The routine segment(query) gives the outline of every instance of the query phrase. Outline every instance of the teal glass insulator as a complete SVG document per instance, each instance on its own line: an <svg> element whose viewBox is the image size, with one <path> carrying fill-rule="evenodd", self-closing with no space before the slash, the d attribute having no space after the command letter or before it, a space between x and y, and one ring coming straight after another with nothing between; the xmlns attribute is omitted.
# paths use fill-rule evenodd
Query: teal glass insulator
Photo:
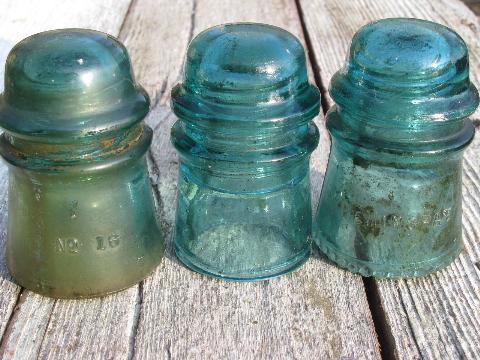
<svg viewBox="0 0 480 360"><path fill-rule="evenodd" d="M333 76L329 91L336 104L327 114L327 127L332 136L331 155L313 227L313 239L330 258L341 266L365 276L388 277L410 277L423 276L446 266L457 256L462 247L461 198L463 151L474 137L474 128L467 116L474 112L478 104L478 92L469 79L468 54L467 47L459 35L447 27L427 21L412 19L385 19L367 25L359 30L353 38L345 66Z"/></svg>
<svg viewBox="0 0 480 360"><path fill-rule="evenodd" d="M0 98L0 126L6 130L0 137L0 153L9 165L8 227L6 254L8 267L14 279L25 288L50 297L75 298L99 296L120 290L136 283L148 275L161 260L164 244L155 216L154 203L146 163L145 154L151 142L153 132L142 121L149 109L149 96L134 79L126 48L111 36L95 31L76 29L43 32L24 39L13 48L6 61L5 89Z"/></svg>
<svg viewBox="0 0 480 360"><path fill-rule="evenodd" d="M318 144L318 130L311 120L319 113L319 93L316 87L308 83L304 50L299 40L285 30L264 24L238 23L213 27L199 34L191 43L188 49L183 81L172 89L172 108L179 119L172 128L171 139L180 156L175 241L176 256L188 267L204 274L230 280L245 281L261 280L286 273L298 267L308 258L310 250L309 237L311 233L311 207L309 169L309 156Z"/></svg>

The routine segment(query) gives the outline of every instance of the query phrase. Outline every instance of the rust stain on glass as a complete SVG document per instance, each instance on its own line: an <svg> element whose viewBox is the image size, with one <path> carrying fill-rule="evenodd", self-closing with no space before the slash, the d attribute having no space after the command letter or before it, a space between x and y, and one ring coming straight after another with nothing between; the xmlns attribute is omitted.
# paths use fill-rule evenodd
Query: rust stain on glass
<svg viewBox="0 0 480 360"><path fill-rule="evenodd" d="M9 184L7 250L7 264L12 275L19 284L31 290L50 297L73 298L100 296L131 286L149 274L161 260L164 248L164 242L156 221L153 197L146 165L145 154L151 142L152 130L142 122L149 109L149 98L145 91L135 82L127 52L124 46L108 35L90 30L70 29L44 32L24 39L14 47L7 58L4 93L0 97L0 125L6 130L0 139L0 152L9 165Z"/></svg>

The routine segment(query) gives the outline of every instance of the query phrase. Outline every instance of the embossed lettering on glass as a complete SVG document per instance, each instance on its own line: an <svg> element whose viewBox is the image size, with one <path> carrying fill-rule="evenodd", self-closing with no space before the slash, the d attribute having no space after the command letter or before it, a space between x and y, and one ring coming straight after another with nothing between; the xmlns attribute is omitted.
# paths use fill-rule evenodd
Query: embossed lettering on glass
<svg viewBox="0 0 480 360"><path fill-rule="evenodd" d="M461 207L462 152L474 137L474 128L467 116L474 112L478 104L478 92L469 79L468 52L464 41L453 31L439 24L415 19L386 19L366 25L353 38L346 64L332 79L329 92L336 104L327 114L327 126L332 136L332 148L326 176L314 224L313 237L321 249L334 261L342 266L366 276L391 277L405 277L422 276L446 266L458 255L462 245Z"/></svg>
<svg viewBox="0 0 480 360"><path fill-rule="evenodd" d="M146 166L145 154L151 142L152 132L142 121L149 109L149 99L146 93L134 80L129 58L125 47L113 38L105 34L89 30L72 29L45 32L26 38L14 47L7 58L4 93L0 97L0 125L6 130L0 138L0 152L9 165L9 180L7 262L9 270L18 283L26 288L51 297L71 298L99 296L119 290L134 284L151 272L161 259L164 245L155 217L153 197Z"/></svg>
<svg viewBox="0 0 480 360"><path fill-rule="evenodd" d="M190 268L205 274L231 280L246 281L259 280L283 274L296 268L306 260L310 252L311 212L309 169L309 156L318 143L318 130L311 120L319 112L319 91L308 83L304 50L299 40L286 31L276 27L260 24L240 23L214 27L198 35L189 46L183 81L172 90L172 108L179 119L172 129L172 141L180 155L175 245L177 257Z"/></svg>

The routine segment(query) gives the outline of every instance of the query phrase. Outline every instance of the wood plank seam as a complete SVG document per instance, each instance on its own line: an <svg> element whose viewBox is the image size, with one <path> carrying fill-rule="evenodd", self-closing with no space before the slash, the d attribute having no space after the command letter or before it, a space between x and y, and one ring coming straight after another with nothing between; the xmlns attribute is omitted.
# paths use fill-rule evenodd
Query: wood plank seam
<svg viewBox="0 0 480 360"><path fill-rule="evenodd" d="M383 360L392 358L395 350L395 340L390 326L387 321L383 307L381 303L381 300L377 284L373 278L362 277L368 303L372 317L374 326L379 344L380 348L380 353Z"/></svg>
<svg viewBox="0 0 480 360"><path fill-rule="evenodd" d="M479 147L477 139L466 152L464 158L463 220L464 228L464 242L467 249L450 267L430 277L414 280L392 281L372 280L376 285L385 316L386 321L395 337L393 356L401 358L474 358L478 344L478 332L467 330L478 328L478 318L475 314L479 299L478 284L480 265L480 250L478 221L480 212L480 206L478 182L478 166L475 148ZM304 11L305 21L316 51L315 56L321 68L322 77L328 79L339 69L344 60L344 54L353 33L361 26L368 22L385 17L413 17L436 21L450 26L461 33L470 48L471 77L473 82L478 84L479 80L478 68L480 49L477 38L478 20L474 19L464 5L459 3L439 1L439 4L428 0L394 0L382 2L363 0L356 2L344 2L332 0L314 1L299 1ZM478 111L472 119L478 133L480 126ZM327 95L328 103L333 104L331 100ZM317 24L325 24L320 28Z"/></svg>
<svg viewBox="0 0 480 360"><path fill-rule="evenodd" d="M143 310L144 288L144 279L138 285L137 300L134 313L134 320L129 340L129 348L128 359L134 359L136 354L136 349L138 329ZM165 219L164 212L164 206L157 182L154 177L160 177L160 171L156 162L154 161L151 149L149 149L147 153L147 158L149 165L151 183L157 207L158 217L160 219ZM155 92L155 95L151 102L151 108L153 109L160 105L160 104L167 90L168 78L165 78L162 82L158 92ZM118 36L121 41L124 36L124 27L134 7L138 5L138 0L132 0L125 17L123 20ZM192 40L194 31L196 7L196 0L193 0L190 21L190 25L188 43ZM161 230L164 234L168 233L165 228L168 224L164 221L160 221ZM155 132L164 119L160 119L153 130ZM167 247L171 247L171 242L166 240ZM171 249L166 249L166 255L171 253Z"/></svg>
<svg viewBox="0 0 480 360"><path fill-rule="evenodd" d="M20 289L18 293L16 301L13 310L10 315L5 328L5 332L4 333L0 339L0 355L2 355L2 346L8 337L9 330L11 322L19 308L19 305L21 297L24 292L25 289L21 286L17 284L17 285ZM127 18L129 13L130 13L133 3L137 1L138 0L131 0L126 14L121 25L119 33L120 33L125 23L126 18ZM50 321L52 314L51 312L50 314L46 328L46 331L48 328L48 324ZM55 305L54 303L52 310L52 312ZM40 347L41 349L41 344Z"/></svg>
<svg viewBox="0 0 480 360"><path fill-rule="evenodd" d="M28 351L34 357L47 358L55 356L66 358L98 357L115 358L198 358L220 354L247 358L265 358L269 355L275 355L279 358L309 358L300 354L324 353L336 358L342 355L346 358L379 357L377 344L373 340L376 335L360 278L323 264L318 255L314 255L305 269L270 284L254 285L221 285L190 273L170 261L171 251L156 273L136 288L119 295L120 301L113 297L98 301L72 303L59 301L54 311L43 305L52 318L45 330L46 316L37 322L43 326L35 333L45 335L39 350ZM171 169L178 167L178 161L172 156L168 136L173 117L167 108L160 111L162 101L168 100L168 90L178 75L186 40L190 41L196 31L218 23L229 21L256 21L276 24L302 37L301 32L295 32L300 25L294 1L271 1L265 5L247 0L222 6L222 3L196 1L183 7L184 20L167 22L162 17L177 18L180 11L166 2L161 4L150 1L132 0L125 3L114 30L104 30L118 35L138 62L132 67L140 73L139 79L152 96L152 109L155 116L148 121L156 130L155 151L149 153L151 163L159 164L161 173L151 174L157 198L165 203L167 214L161 217L162 226L172 228L173 180ZM17 337L30 347L36 340L31 340L33 325L26 306L17 312L24 314L23 326L17 329ZM184 30L180 41L179 34L157 26L179 22ZM198 320L212 325L201 327L206 333L198 337L192 327ZM314 185L316 202L322 178L317 164ZM109 329L121 319L125 320L121 331L113 335ZM178 297L190 293L179 288L193 286L197 292L194 296ZM326 149L325 145L318 153L314 162L322 158L322 172ZM166 306L165 302L181 300L188 305ZM29 295L30 303L35 305L44 301ZM198 309L206 313L194 313L192 303L198 301ZM114 11L107 8L102 12L114 17ZM338 310L348 306L345 318ZM187 27L189 16L197 23ZM171 45L163 33L176 40ZM114 316L102 316L113 308ZM326 280L330 285L324 287L321 280ZM322 134L326 145L329 136ZM210 297L203 296L202 291L209 292ZM306 286L296 286L304 280ZM255 296L243 296L247 291ZM128 313L121 313L128 306ZM10 341L13 348L17 341ZM165 161L165 149L169 158ZM107 328L103 335L101 327ZM341 288L341 283L350 288ZM31 326L24 326L27 320Z"/></svg>
<svg viewBox="0 0 480 360"><path fill-rule="evenodd" d="M160 175L159 167L155 160L151 151L148 151L147 156L149 167L150 172L156 177L151 177L152 186L155 199L157 204L157 208L158 218L161 219L160 223L160 227L163 234L169 234L171 225L162 220L166 218L165 213L165 205L158 186L158 180L157 180ZM166 254L173 254L173 250L171 248L171 243L170 239L165 239L166 245Z"/></svg>
<svg viewBox="0 0 480 360"><path fill-rule="evenodd" d="M195 27L195 21L197 6L197 0L192 0L192 7L190 19L190 29L187 43L188 43L189 45L193 38ZM185 55L184 62L186 61L186 53Z"/></svg>
<svg viewBox="0 0 480 360"><path fill-rule="evenodd" d="M134 6L137 4L138 0L130 0L130 2L128 8L120 26L118 33L118 35L119 39L121 35L123 30L126 23L126 21Z"/></svg>
<svg viewBox="0 0 480 360"><path fill-rule="evenodd" d="M319 66L316 60L314 55L314 51L310 37L304 19L304 15L299 0L295 0L295 4L300 22L305 41L306 47L307 56L310 62L313 72L314 79L316 84L320 91L321 97L321 107L325 116L327 112L329 107L327 100L328 90L328 82L326 85L322 80Z"/></svg>
<svg viewBox="0 0 480 360"><path fill-rule="evenodd" d="M380 353L383 359L390 358L389 354L393 354L395 349L394 342L394 338L390 328L386 320L384 311L381 303L377 285L373 279L362 277L363 283L365 290L366 296L373 322L380 349ZM295 3L303 32L307 49L307 55L313 70L314 80L320 91L321 95L321 106L324 114L326 115L330 107L327 100L328 94L328 83L325 83L322 78L319 65L314 55L314 50L307 27L305 23L303 11L301 6L299 0L295 0Z"/></svg>
<svg viewBox="0 0 480 360"><path fill-rule="evenodd" d="M129 338L129 346L127 358L129 360L134 359L136 354L136 350L138 330L143 311L144 299L144 280L139 282L137 289L137 296L135 305L133 322ZM149 148L147 154L147 158L149 165L149 174L156 203L157 215L159 219L164 219L163 212L164 212L163 203L158 187L154 181L152 181L152 171L154 176L160 176L160 172L154 160L151 152L151 148ZM164 95L167 90L168 78L163 80L158 92L156 92L154 97L151 102L151 108L156 108L160 103ZM134 7L138 6L138 0L132 0L130 4L123 20L117 37L122 41L124 34L125 25L128 19L131 15ZM191 19L190 40L193 35L193 26L196 3L196 0L194 0ZM160 222L162 234L165 234L165 221ZM160 120L153 131L163 122Z"/></svg>
<svg viewBox="0 0 480 360"><path fill-rule="evenodd" d="M10 311L0 341L0 358L23 357L45 357L49 356L44 352L56 351L49 343L49 339L58 328L56 321L57 311L64 311L68 301L59 301L46 298L42 299L33 293L24 289L17 285L18 292L14 301L14 305ZM126 1L116 3L110 4L100 4L89 2L83 4L98 12L93 14L89 12L79 12L73 26L68 21L60 20L75 13L74 8L71 13L58 11L59 16L39 16L39 22L32 22L29 33L19 36L10 34L16 41L33 33L53 28L76 27L90 28L109 33L115 36L118 35L134 0ZM16 16L17 22L25 22L26 17L20 17L25 14L14 12L10 16ZM36 310L45 311L38 319L30 319ZM45 7L53 5L52 9L56 8L54 1L43 4ZM41 319L42 327L37 327L36 321ZM87 301L77 302L80 308ZM101 298L94 303L104 303ZM71 337L78 339L78 333ZM72 352L76 350L75 346L71 348ZM27 330L30 323L32 328ZM50 22L55 25L48 25ZM26 343L30 346L25 347ZM121 10L121 12L114 11Z"/></svg>
<svg viewBox="0 0 480 360"><path fill-rule="evenodd" d="M171 251L167 251L165 265L160 267L154 276L147 279L144 283L145 302L142 311L143 317L140 321L135 358L163 357L202 358L230 354L229 358L262 358L275 354L279 358L291 358L293 354L324 353L337 358L341 355L352 358L358 349L363 345L362 357L379 358L378 346L361 279L338 269L329 268L315 255L303 270L286 277L262 284L221 284L188 271L171 258ZM208 0L204 2L197 1L193 34L210 26L225 22L246 21L266 22L286 28L301 38L299 18L293 1L279 1L263 3L246 0L237 4L229 2L216 3ZM169 109L156 106L147 122L156 129L152 152L162 176L157 182L153 181L164 202L170 204L174 202L173 185L178 169L177 157L168 141L169 129L175 118ZM328 292L318 283L321 279L337 284L341 281L359 294L352 300L348 291ZM321 182L319 160L328 152L324 149L317 153L315 178L317 187ZM189 10L182 23L185 37L181 39L189 42L188 18L192 15ZM356 309L353 317L349 315L344 319L338 310L343 306ZM150 91L155 94L162 80L150 79ZM170 228L174 225L173 209L169 208L165 216ZM290 313L281 299L294 300L295 307ZM178 296L187 296L173 308L166 302L179 300ZM341 295L340 304L330 303L337 295ZM316 317L304 318L303 312L314 313ZM199 335L194 326L199 326L206 332ZM289 292L279 297L279 289ZM328 141L327 134L323 133L325 145ZM306 282L304 287L296 285L302 281ZM351 322L351 318L358 318L360 322ZM313 268L320 270L314 274L310 273ZM311 318L319 320L322 324L316 324ZM277 21L272 13L280 14ZM190 291L198 291L193 298ZM131 39L137 38L136 34L130 34ZM340 328L351 331L341 333ZM168 242L171 249L171 233ZM190 11L193 2L188 2ZM174 76L170 75L170 86ZM319 189L315 189L315 200ZM355 330L364 327L362 332ZM148 15L142 19L148 21ZM195 314L195 310L204 312ZM161 120L167 114L167 119Z"/></svg>
<svg viewBox="0 0 480 360"><path fill-rule="evenodd" d="M156 94L151 104L151 108L154 108L158 106L161 102L162 98L163 98L166 91L170 91L168 90L170 89L167 90L168 78L168 76L166 79L162 81L162 85L159 87L159 91Z"/></svg>
<svg viewBox="0 0 480 360"><path fill-rule="evenodd" d="M144 295L143 293L144 289L143 288L144 280L139 282L137 292L137 297L135 305L134 316L132 327L130 334L129 341L129 349L127 359L130 360L134 359L135 355L136 347L136 342L138 330L139 325L142 313Z"/></svg>

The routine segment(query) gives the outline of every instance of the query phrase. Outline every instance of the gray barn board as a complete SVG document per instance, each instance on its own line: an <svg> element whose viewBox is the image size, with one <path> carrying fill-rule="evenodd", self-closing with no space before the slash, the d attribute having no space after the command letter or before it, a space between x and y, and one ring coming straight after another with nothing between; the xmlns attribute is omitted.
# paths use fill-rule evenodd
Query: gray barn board
<svg viewBox="0 0 480 360"><path fill-rule="evenodd" d="M422 279L393 281L389 280L367 281L367 285L377 298L375 302L375 315L378 319L377 329L381 329L380 338L384 352L403 358L477 358L480 348L480 246L480 177L480 139L478 135L465 153L463 202L464 234L465 249L453 265L442 271ZM474 83L480 84L480 47L479 36L480 24L477 17L461 2L444 0L431 1L425 0L343 1L317 1L301 0L301 11L313 50L313 61L318 72L324 92L332 76L344 62L351 38L358 28L373 20L386 17L411 17L425 19L444 24L456 30L466 41L470 50L471 75ZM333 103L326 95L325 111ZM472 117L478 126L479 110Z"/></svg>
<svg viewBox="0 0 480 360"><path fill-rule="evenodd" d="M324 112L332 103L326 92L329 80L344 60L351 36L363 24L382 17L403 16L425 18L449 25L463 36L471 50L471 69L474 82L480 86L480 51L478 18L458 0L297 0L178 0L150 0L66 1L0 0L0 59L2 63L11 47L24 37L43 30L66 27L86 27L106 32L118 37L128 47L137 79L144 85L152 99L152 109L146 121L154 130L154 140L148 158L153 189L157 202L158 216L169 245L164 260L153 274L136 286L104 298L76 301L45 298L23 289L13 282L4 263L6 224L7 169L3 163L0 168L0 359L305 359L328 358L338 359L421 358L475 358L480 351L480 170L479 165L480 137L467 151L464 166L464 226L465 250L454 264L445 270L423 279L398 281L365 279L336 267L315 251L312 257L300 270L283 277L259 283L231 283L208 278L189 271L176 260L170 247L174 219L178 158L169 141L170 128L176 119L168 107L171 86L180 81L185 54L189 41L204 28L221 23L239 21L264 22L285 28L300 38L309 54L311 79L322 89ZM313 207L316 207L329 154L329 139L322 114L314 120L321 130L321 141L311 160Z"/></svg>

